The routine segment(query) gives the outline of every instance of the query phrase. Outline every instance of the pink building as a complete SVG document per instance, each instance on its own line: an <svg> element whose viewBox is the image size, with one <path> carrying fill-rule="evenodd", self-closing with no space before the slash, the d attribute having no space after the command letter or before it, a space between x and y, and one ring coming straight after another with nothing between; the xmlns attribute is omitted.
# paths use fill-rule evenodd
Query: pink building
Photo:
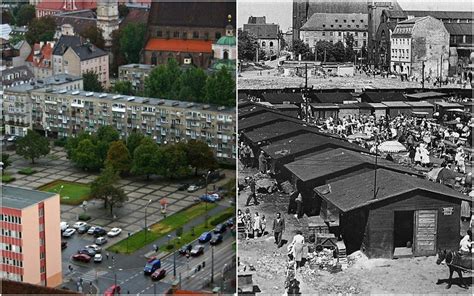
<svg viewBox="0 0 474 296"><path fill-rule="evenodd" d="M1 278L51 287L56 287L62 283L60 220L60 204L59 195L27 189L2 185L2 203L0 208L1 216L1 242L0 246L2 259L1 270Z"/></svg>

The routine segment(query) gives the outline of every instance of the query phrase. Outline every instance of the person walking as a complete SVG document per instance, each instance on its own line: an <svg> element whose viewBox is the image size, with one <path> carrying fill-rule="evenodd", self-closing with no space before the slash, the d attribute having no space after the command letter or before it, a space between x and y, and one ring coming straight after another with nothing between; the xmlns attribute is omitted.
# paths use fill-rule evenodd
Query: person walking
<svg viewBox="0 0 474 296"><path fill-rule="evenodd" d="M265 215L262 215L261 221L260 223L261 235L265 235L266 225L266 220Z"/></svg>
<svg viewBox="0 0 474 296"><path fill-rule="evenodd" d="M273 222L272 230L274 234L275 242L278 246L279 247L281 243L283 233L285 230L285 222L283 218L281 217L281 213L278 212L276 216L276 218Z"/></svg>
<svg viewBox="0 0 474 296"><path fill-rule="evenodd" d="M300 268L303 254L303 250L305 241L301 231L299 230L298 230L293 238L293 240L290 245L291 247L292 245L293 256L296 263L296 269Z"/></svg>
<svg viewBox="0 0 474 296"><path fill-rule="evenodd" d="M303 201L302 196L300 192L298 192L298 194L295 200L296 204L296 211L295 215L294 215L297 220L301 215L302 207L302 205Z"/></svg>
<svg viewBox="0 0 474 296"><path fill-rule="evenodd" d="M263 151L262 150L258 158L259 168L260 173L265 174L267 170L266 163L267 160L266 159L265 155Z"/></svg>
<svg viewBox="0 0 474 296"><path fill-rule="evenodd" d="M254 216L253 225L253 238L255 238L260 237L261 225L261 219L258 212L255 212Z"/></svg>
<svg viewBox="0 0 474 296"><path fill-rule="evenodd" d="M259 203L256 197L256 182L254 178L251 178L250 181L250 191L251 191L248 197L246 202L246 206L249 206L250 204L250 202L253 198L254 204L254 205L258 205Z"/></svg>

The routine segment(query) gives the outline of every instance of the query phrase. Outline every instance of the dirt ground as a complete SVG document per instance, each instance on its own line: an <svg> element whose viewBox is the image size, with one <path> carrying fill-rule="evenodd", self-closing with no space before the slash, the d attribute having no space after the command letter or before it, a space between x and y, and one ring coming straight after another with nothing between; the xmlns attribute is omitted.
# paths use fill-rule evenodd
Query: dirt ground
<svg viewBox="0 0 474 296"><path fill-rule="evenodd" d="M421 82L403 82L398 78L382 78L380 75L368 77L365 73L361 74L357 74L353 77L330 77L326 78L318 77L308 77L308 87L312 87L315 89L322 89L341 88L345 89L396 88L404 89L405 88L417 88L421 87ZM293 77L286 77L279 75L275 69L270 70L256 71L247 71L241 72L238 79L239 89L269 89L297 87L303 87L305 82L305 78L297 76ZM461 87L460 85L452 84L445 86L451 88ZM432 84L425 83L425 88L434 88Z"/></svg>
<svg viewBox="0 0 474 296"><path fill-rule="evenodd" d="M448 268L444 265L436 265L436 256L392 260L388 259L370 259L364 258L351 265L344 271L337 273L330 273L329 271L311 270L308 263L303 267L296 277L301 281L300 287L302 294L336 294L340 293L363 294L398 294L402 293L419 294L454 294L473 295L474 290L472 274L463 274L471 288L467 290L458 286L456 280L450 290L446 290L446 281L449 277ZM258 195L259 205L246 207L245 203L249 192L247 188L239 194L239 209L244 210L248 207L252 214L256 211L266 216L268 234L259 238L246 240L243 236L239 236L238 250L241 265L254 266L255 272L253 276L254 284L258 285L263 294L284 294L284 288L287 244L280 248L275 245L271 230L272 222L277 211L281 212L286 222L286 231L283 235L283 240L291 241L296 229L300 227L300 222L291 215L286 213L288 200L284 194ZM252 170L244 169L240 165L239 180L256 172ZM457 273L452 277L457 278Z"/></svg>

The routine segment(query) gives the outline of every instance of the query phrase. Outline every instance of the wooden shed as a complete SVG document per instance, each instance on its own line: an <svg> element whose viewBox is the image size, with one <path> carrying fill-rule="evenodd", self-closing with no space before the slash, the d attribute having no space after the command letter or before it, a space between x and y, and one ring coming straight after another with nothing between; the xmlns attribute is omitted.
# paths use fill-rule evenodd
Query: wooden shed
<svg viewBox="0 0 474 296"><path fill-rule="evenodd" d="M312 116L318 119L325 119L330 117L335 118L337 118L339 109L338 105L330 103L313 103L310 105L311 107Z"/></svg>
<svg viewBox="0 0 474 296"><path fill-rule="evenodd" d="M297 118L300 112L300 107L294 104L273 104L274 109L275 108L286 115Z"/></svg>
<svg viewBox="0 0 474 296"><path fill-rule="evenodd" d="M418 117L424 117L431 118L434 112L434 105L426 101L415 101L411 102L405 102L412 107L411 112L413 116Z"/></svg>
<svg viewBox="0 0 474 296"><path fill-rule="evenodd" d="M443 115L449 112L453 112L453 111L462 113L464 110L464 106L458 103L449 102L443 101L438 101L433 104L435 104L436 112L439 112L439 116L443 117Z"/></svg>
<svg viewBox="0 0 474 296"><path fill-rule="evenodd" d="M459 248L460 232L460 214L461 202L465 200L472 204L471 198L444 185L423 179L389 171L385 169L377 169L376 195L374 192L374 171L356 175L348 178L330 183L330 190L315 190L324 200L321 210L321 215L325 220L329 217L339 217L339 229L347 248L348 254L361 249L370 257L394 258L400 253L410 256L428 256L435 255L438 248L455 250Z"/></svg>
<svg viewBox="0 0 474 296"><path fill-rule="evenodd" d="M392 118L393 118L401 114L406 115L411 115L411 106L406 103L402 101L389 101L387 102L383 102L383 104L387 106L387 114Z"/></svg>
<svg viewBox="0 0 474 296"><path fill-rule="evenodd" d="M359 114L360 115L359 111L359 107L357 104L353 103L351 104L338 104L339 108L338 117L341 119L345 117L346 118L348 118L352 116L354 118L358 118Z"/></svg>
<svg viewBox="0 0 474 296"><path fill-rule="evenodd" d="M378 119L386 117L387 111L387 106L381 103L368 103L372 108L372 113L376 119Z"/></svg>

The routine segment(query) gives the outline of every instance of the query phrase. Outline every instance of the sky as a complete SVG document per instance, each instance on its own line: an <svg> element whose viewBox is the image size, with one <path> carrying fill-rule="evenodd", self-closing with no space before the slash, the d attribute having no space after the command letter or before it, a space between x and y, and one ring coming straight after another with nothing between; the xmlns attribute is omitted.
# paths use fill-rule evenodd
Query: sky
<svg viewBox="0 0 474 296"><path fill-rule="evenodd" d="M279 23L281 30L285 31L292 26L292 0L260 0L256 1L244 0L238 0L238 26L240 27L247 22L249 16L266 16L267 23ZM454 0L450 1L442 0L398 0L398 2L403 9L408 10L433 10L456 11L474 11L474 0Z"/></svg>

